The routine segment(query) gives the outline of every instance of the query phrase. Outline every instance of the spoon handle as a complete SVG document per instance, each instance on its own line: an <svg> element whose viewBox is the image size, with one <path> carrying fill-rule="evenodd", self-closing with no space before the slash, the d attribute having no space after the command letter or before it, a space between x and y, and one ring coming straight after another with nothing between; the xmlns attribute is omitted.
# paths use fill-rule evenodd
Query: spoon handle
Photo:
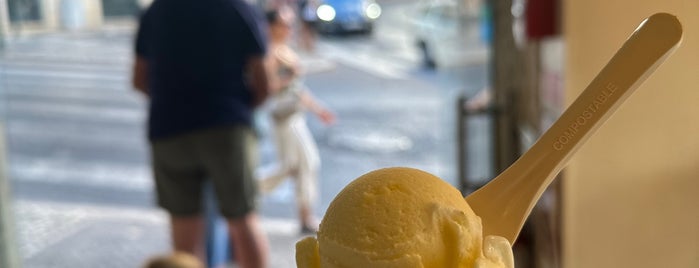
<svg viewBox="0 0 699 268"><path fill-rule="evenodd" d="M531 148L506 170L482 188L466 197L467 201L477 215L482 218L484 235L500 235L514 243L526 219L539 198L546 188L567 163L569 159L577 150L631 94L674 50L681 41L683 29L675 16L664 13L657 13L643 21L590 84Z"/></svg>

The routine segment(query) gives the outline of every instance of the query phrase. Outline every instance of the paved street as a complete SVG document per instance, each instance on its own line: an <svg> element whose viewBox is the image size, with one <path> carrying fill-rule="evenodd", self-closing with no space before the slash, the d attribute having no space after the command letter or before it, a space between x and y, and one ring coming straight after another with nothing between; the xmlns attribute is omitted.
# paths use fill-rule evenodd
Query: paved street
<svg viewBox="0 0 699 268"><path fill-rule="evenodd" d="M25 267L137 267L150 255L168 251L167 222L164 214L152 205L152 184L149 171L144 128L146 102L142 97L130 90L131 32L123 29L96 32L47 34L23 37L12 40L2 54L0 76L1 103L9 152L8 175L11 179L20 252ZM334 36L321 38L317 55L304 57L309 73L306 82L314 94L338 114L338 124L327 127L314 118L308 121L318 143L322 159L321 196L316 212L320 218L334 196L354 178L373 169L391 166L411 166L429 171L452 183L456 182L454 122L456 97L461 93L470 94L485 86L487 76L485 63L435 72L422 70L404 21L402 4L393 0L372 36ZM262 200L263 223L270 236L273 253L271 267L293 267L293 244L299 239L291 183L286 183ZM274 166L275 154L268 127L269 122L263 109L260 114L262 162L260 173L269 172Z"/></svg>

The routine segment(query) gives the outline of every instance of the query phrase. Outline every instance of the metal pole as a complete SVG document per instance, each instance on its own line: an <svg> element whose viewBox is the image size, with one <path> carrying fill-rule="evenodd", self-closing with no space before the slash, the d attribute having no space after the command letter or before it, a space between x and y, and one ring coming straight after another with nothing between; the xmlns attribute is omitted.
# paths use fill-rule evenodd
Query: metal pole
<svg viewBox="0 0 699 268"><path fill-rule="evenodd" d="M6 150L5 135L4 126L0 122L0 267L9 268L15 268L19 267L18 254L15 241L14 222L12 215L10 201L10 186L6 174L5 154Z"/></svg>
<svg viewBox="0 0 699 268"><path fill-rule="evenodd" d="M10 198L11 189L6 174L6 156L5 158L6 149L4 119L4 114L0 112L0 267L13 268L19 267L19 263L18 254L15 241L14 222L14 218L11 211ZM8 5L7 0L0 0L0 49L4 49L9 35L9 22ZM2 95L0 95L0 102L4 102Z"/></svg>
<svg viewBox="0 0 699 268"><path fill-rule="evenodd" d="M7 0L0 0L0 49L4 48L6 42L9 35L9 22L8 5Z"/></svg>
<svg viewBox="0 0 699 268"><path fill-rule="evenodd" d="M521 54L515 43L512 28L513 19L512 10L512 0L504 0L498 1L490 0L493 14L493 36L491 72L492 78L492 87L494 95L494 104L499 112L494 119L495 151L495 174L500 173L517 159L519 155L519 141L517 130L516 103L517 92L521 90L522 72L522 63Z"/></svg>
<svg viewBox="0 0 699 268"><path fill-rule="evenodd" d="M458 99L456 105L457 120L456 124L457 132L457 163L459 183L459 189L463 194L467 194L469 190L469 185L467 177L468 164L466 148L467 144L467 132L465 128L467 126L464 108L464 104L467 100L465 96L461 95Z"/></svg>

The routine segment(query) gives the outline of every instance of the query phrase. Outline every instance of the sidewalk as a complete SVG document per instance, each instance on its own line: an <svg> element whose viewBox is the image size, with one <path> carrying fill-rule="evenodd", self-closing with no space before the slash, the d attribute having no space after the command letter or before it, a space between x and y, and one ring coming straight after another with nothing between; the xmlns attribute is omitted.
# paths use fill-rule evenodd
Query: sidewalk
<svg viewBox="0 0 699 268"><path fill-rule="evenodd" d="M62 127L76 144L54 144L72 151L71 146L104 147L114 142L112 137L90 134L91 123L79 123L79 130L65 129L76 122L92 122L101 115L101 101L117 102L118 108L108 116L120 120L99 123L115 129L126 123L133 136L120 141L121 147L138 148L143 147L142 126L144 104L128 87L131 53L131 34L123 29L116 31L77 33L60 33L18 38L7 45L0 59L0 90L3 104L6 116L1 121L8 126L8 141L11 153L8 173L13 193L13 209L19 249L23 266L33 268L78 267L140 267L148 257L170 251L167 215L153 205L149 174L146 161L105 163L80 168L81 160L65 156L56 161L43 157L53 155L52 148L39 147L43 141L36 137L62 132L49 130L45 119L61 116L53 125L70 124ZM269 217L262 210L262 224L270 240L271 252L270 267L295 267L294 254L294 243L301 238L295 218ZM313 57L304 62L310 72L319 72L333 68L333 63L321 57ZM84 105L95 107L92 114L55 108L53 112L48 112L53 105L58 105L54 99L63 101L66 97L72 101L68 108ZM24 155L23 143L35 144L30 150L46 151L36 156ZM43 100L43 104L27 106L21 104L37 98ZM26 136L19 126L34 134ZM46 126L46 132L31 126ZM33 122L37 113L42 121ZM146 154L140 149L136 149L137 154ZM105 128L99 125L94 128Z"/></svg>

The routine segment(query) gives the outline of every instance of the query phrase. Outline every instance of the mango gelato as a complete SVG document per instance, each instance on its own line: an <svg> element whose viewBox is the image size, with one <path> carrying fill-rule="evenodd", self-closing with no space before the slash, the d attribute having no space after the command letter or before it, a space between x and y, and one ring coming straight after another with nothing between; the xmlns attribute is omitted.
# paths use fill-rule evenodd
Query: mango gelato
<svg viewBox="0 0 699 268"><path fill-rule="evenodd" d="M298 268L371 268L375 267L428 268L472 267L481 268L513 268L514 264L511 246L505 238L497 236L482 237L481 219L475 215L458 190L434 175L416 169L406 168L385 168L367 173L346 186L334 199L321 223L317 237L308 237L296 243L296 259Z"/></svg>

